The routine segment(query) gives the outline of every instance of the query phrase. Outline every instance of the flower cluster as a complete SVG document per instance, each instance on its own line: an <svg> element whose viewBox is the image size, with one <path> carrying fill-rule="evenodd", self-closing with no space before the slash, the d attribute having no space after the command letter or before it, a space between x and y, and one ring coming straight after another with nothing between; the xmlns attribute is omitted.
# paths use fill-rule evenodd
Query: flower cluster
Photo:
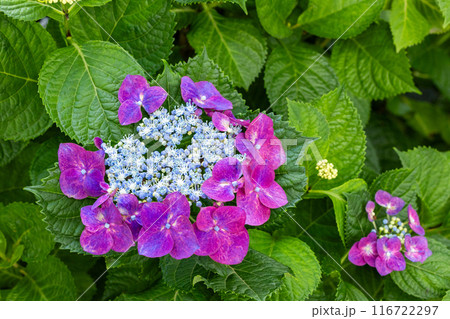
<svg viewBox="0 0 450 319"><path fill-rule="evenodd" d="M405 207L405 203L400 197L395 197L383 190L379 190L375 196L375 200L378 205L385 208L386 218L382 220L382 224L377 228L375 210L376 206L374 202L369 201L366 206L369 221L373 223L374 228L370 234L354 244L351 248L348 255L349 261L358 266L368 265L376 268L380 275L384 276L394 271L403 271L406 267L405 257L413 262L419 262L423 263L432 253L428 246L427 240L424 236L425 232L423 228L420 224L419 218L417 213L411 205L407 206L408 218L408 225L399 218L395 216ZM412 231L420 236L412 236Z"/></svg>
<svg viewBox="0 0 450 319"><path fill-rule="evenodd" d="M160 87L150 87L144 77L129 74L123 82L119 92L120 107L118 113L119 122L123 125L136 124L136 134L124 137L115 145L97 138L93 141L99 150L93 153L73 144L61 144L58 156L61 173L60 182L63 193L74 198L99 197L93 205L81 208L81 218L85 228L80 239L81 245L86 252L98 255L111 251L124 252L137 243L138 254L149 257L160 257L168 254L177 259L187 258L194 254L210 257L219 263L228 264L239 264L247 254L250 239L245 225L262 225L270 218L270 209L281 207L288 202L283 188L275 181L275 170L287 160L280 140L275 137L272 119L261 113L252 121L237 119L232 112L232 103L223 97L209 81L193 82L188 76L181 79L181 95L186 103L169 109L161 108L168 94ZM197 216L191 216L191 208L193 204L201 208ZM224 206L224 202L236 201L236 206ZM142 108L146 111L149 117L143 117ZM241 153L235 155L235 148ZM211 205L203 207L206 202Z"/></svg>
<svg viewBox="0 0 450 319"><path fill-rule="evenodd" d="M53 4L51 3L57 3L59 2L63 4L72 4L76 1L74 0L38 0L38 2ZM79 0L77 2L81 1L83 0Z"/></svg>
<svg viewBox="0 0 450 319"><path fill-rule="evenodd" d="M338 169L334 168L334 164L330 163L327 159L323 159L316 164L316 168L318 171L318 176L321 178L330 180L336 178L338 174Z"/></svg>

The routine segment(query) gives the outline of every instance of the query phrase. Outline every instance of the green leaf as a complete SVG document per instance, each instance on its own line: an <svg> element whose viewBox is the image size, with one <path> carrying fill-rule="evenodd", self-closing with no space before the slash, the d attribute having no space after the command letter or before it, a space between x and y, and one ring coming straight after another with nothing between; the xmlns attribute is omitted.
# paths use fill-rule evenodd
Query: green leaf
<svg viewBox="0 0 450 319"><path fill-rule="evenodd" d="M35 262L29 263L25 269L25 275L10 292L7 297L7 301L51 301L76 300L76 290L73 278L67 267L57 258L52 256L48 256L47 259L41 262Z"/></svg>
<svg viewBox="0 0 450 319"><path fill-rule="evenodd" d="M124 78L129 74L138 74L143 75L143 70L135 60L125 51L119 47L108 42L98 41L90 41L79 45L73 42L71 47L59 49L49 56L41 71L39 79L39 91L50 116L61 129L71 138L82 144L92 144L93 138L99 136L106 140L116 141L132 131L130 127L124 127L119 124L118 115L119 102L117 97L117 93Z"/></svg>
<svg viewBox="0 0 450 319"><path fill-rule="evenodd" d="M403 168L399 169L387 171L380 175L372 184L370 188L371 199L375 198L375 193L379 190L383 190L388 192L394 196L402 198L406 203L411 203L415 207L415 202L417 190L417 186L415 173L412 169ZM407 207L405 206L403 210L400 212L398 217L402 219L407 219Z"/></svg>
<svg viewBox="0 0 450 319"><path fill-rule="evenodd" d="M364 293L359 289L354 286L354 285L344 281L341 279L338 286L336 293L336 301L368 301L368 300Z"/></svg>
<svg viewBox="0 0 450 319"><path fill-rule="evenodd" d="M80 218L80 211L82 207L93 204L94 200L89 198L82 200L76 200L65 196L60 189L59 182L60 170L56 167L49 171L49 176L43 180L41 185L27 187L26 189L34 194L37 199L37 203L42 207L42 212L45 216L44 220L48 225L48 229L55 237L55 241L61 244L61 249L69 249L70 251L85 254L79 242L79 238L84 227Z"/></svg>
<svg viewBox="0 0 450 319"><path fill-rule="evenodd" d="M5 254L7 245L6 239L3 233L0 230L0 256Z"/></svg>
<svg viewBox="0 0 450 319"><path fill-rule="evenodd" d="M178 290L174 290L166 285L161 281L154 286L144 292L132 294L126 293L121 294L118 298L114 299L117 301L194 301L205 300L205 297L200 293L196 291L189 293L185 293Z"/></svg>
<svg viewBox="0 0 450 319"><path fill-rule="evenodd" d="M0 167L5 165L9 163L11 161L27 146L27 142L20 142L8 141L0 140Z"/></svg>
<svg viewBox="0 0 450 319"><path fill-rule="evenodd" d="M235 85L247 89L262 69L266 58L267 48L265 39L250 20L229 18L225 18L212 9L207 9L199 15L194 22L188 35L189 42L198 54L206 48L210 56L223 70L226 74L230 76Z"/></svg>
<svg viewBox="0 0 450 319"><path fill-rule="evenodd" d="M92 40L100 40L109 41L119 45L130 53L144 68L147 72L154 73L162 66L162 59L166 59L170 54L173 43L174 27L175 27L174 14L170 10L170 2L163 0L146 0L142 1L128 0L114 0L105 6L90 8L81 11L69 20L70 31L74 39L80 42Z"/></svg>
<svg viewBox="0 0 450 319"><path fill-rule="evenodd" d="M429 32L430 28L430 25L426 19L421 13L416 6L416 0L393 0L391 8L391 12L389 21L391 30L392 31L394 43L398 52L402 49L416 44L422 41Z"/></svg>
<svg viewBox="0 0 450 319"><path fill-rule="evenodd" d="M450 301L450 290L448 290L442 300L443 301Z"/></svg>
<svg viewBox="0 0 450 319"><path fill-rule="evenodd" d="M346 246L351 247L355 242L360 240L362 237L366 237L374 226L369 222L365 209L368 199L368 192L364 190L359 192L345 194L347 202L347 210L345 216L345 222L344 226Z"/></svg>
<svg viewBox="0 0 450 319"><path fill-rule="evenodd" d="M422 216L421 222L429 227L435 226L441 223L447 215L450 207L450 194L448 191L448 176L450 176L450 162L444 154L434 149L425 147L421 147L405 152L397 151L404 167L414 170L415 175L418 186L418 195L422 202L421 216Z"/></svg>
<svg viewBox="0 0 450 319"><path fill-rule="evenodd" d="M297 0L256 0L255 2L258 16L259 20L266 31L271 35L277 38L284 38L289 36L292 34L292 30L286 25L286 20L296 6L297 4Z"/></svg>
<svg viewBox="0 0 450 319"><path fill-rule="evenodd" d="M0 209L0 229L6 237L8 237L12 242L14 246L16 246L22 243L25 247L22 257L22 260L26 262L31 262L43 260L52 249L54 246L53 238L49 232L45 229L45 224L42 220L42 216L37 205L24 203L13 203Z"/></svg>
<svg viewBox="0 0 450 319"><path fill-rule="evenodd" d="M204 49L201 54L189 59L188 62L182 62L174 66L174 70L181 76L188 76L196 82L199 81L210 81L224 97L232 102L233 106L233 113L237 116L246 113L248 109L243 99L241 94L234 89L233 84L229 77L225 75L219 65L215 63L208 56L206 49ZM180 90L179 86L180 82L178 82L176 90L180 96Z"/></svg>
<svg viewBox="0 0 450 319"><path fill-rule="evenodd" d="M378 25L374 25L358 36L344 41L338 41L333 49L331 62L336 71L340 81L348 87L352 93L360 97L375 99L381 99L403 93L410 92L421 93L415 86L413 82L408 59L403 51L396 53L388 27L384 22Z"/></svg>
<svg viewBox="0 0 450 319"><path fill-rule="evenodd" d="M428 244L429 248L432 252L432 254L423 264L418 262L413 263L407 260L405 271L395 271L391 273L391 277L396 284L405 292L412 295L425 300L429 299L440 298L445 294L445 291L450 289L450 252L444 245L432 239L428 238Z"/></svg>
<svg viewBox="0 0 450 319"><path fill-rule="evenodd" d="M216 0L174 0L175 2L180 4L183 5L188 5L198 3L204 3L213 2ZM247 15L246 1L248 0L222 0L219 2L228 2L238 4Z"/></svg>
<svg viewBox="0 0 450 319"><path fill-rule="evenodd" d="M444 28L446 28L450 23L450 2L449 2L446 0L437 0L437 2L442 13L445 19L444 24Z"/></svg>
<svg viewBox="0 0 450 319"><path fill-rule="evenodd" d="M47 16L51 13L64 17L64 13L57 6L57 4L52 4L44 3L44 1L24 0L0 0L0 11L13 18L21 20L30 21L34 21L38 20Z"/></svg>
<svg viewBox="0 0 450 319"><path fill-rule="evenodd" d="M191 291L193 287L194 283L194 277L199 275L203 277L207 276L207 271L202 267L198 260L199 256L193 256L189 258L180 260L175 259L170 256L166 256L160 259L160 266L163 276L163 281L170 287L175 289L179 289L183 291Z"/></svg>
<svg viewBox="0 0 450 319"><path fill-rule="evenodd" d="M41 185L41 180L49 175L48 170L54 167L54 163L58 161L58 151L60 143L65 139L57 137L51 138L40 145L36 152L35 156L31 164L29 172L31 183L31 185Z"/></svg>
<svg viewBox="0 0 450 319"><path fill-rule="evenodd" d="M293 237L280 235L278 232L272 236L265 232L257 230L249 230L250 240L250 247L270 257L292 269L293 274L287 273L283 279L283 283L279 290L270 299L283 300L304 300L315 290L319 283L321 275L320 265L312 251L307 244L298 239Z"/></svg>
<svg viewBox="0 0 450 319"><path fill-rule="evenodd" d="M367 28L378 16L383 8L385 1L381 0L376 1L370 0L335 0L327 1L326 5L320 0L310 0L308 4L308 9L301 14L298 20L300 27L313 34L321 37L330 38L340 38L345 39L353 37L359 34Z"/></svg>
<svg viewBox="0 0 450 319"><path fill-rule="evenodd" d="M27 173L29 170L31 163L40 144L31 143L15 157L15 159L8 164L2 167L0 171L0 202L7 204L17 201L26 202L34 202L34 197L22 189L31 183Z"/></svg>
<svg viewBox="0 0 450 319"><path fill-rule="evenodd" d="M260 301L264 300L274 291L281 286L284 274L289 272L289 268L276 261L269 257L254 250L250 249L242 263L235 265L224 265L216 263L208 257L204 257L199 259L202 265L218 275L200 279L205 282L206 286L212 289L216 292L223 291L230 291L247 296Z"/></svg>
<svg viewBox="0 0 450 319"><path fill-rule="evenodd" d="M337 87L338 83L337 78L326 57L322 56L313 49L303 43L291 44L281 43L275 46L269 56L265 69L264 81L267 92L272 108L278 113L287 116L287 103L286 99L308 102L318 98L324 94Z"/></svg>
<svg viewBox="0 0 450 319"><path fill-rule="evenodd" d="M0 135L0 139L28 140L38 136L45 132L50 127L51 122L39 97L37 84L39 71L49 53L57 48L49 33L36 23L18 21L9 18L0 13L0 46L6 54L2 54L1 63L0 78L3 88L0 94Z"/></svg>
<svg viewBox="0 0 450 319"><path fill-rule="evenodd" d="M333 91L323 96L318 100L311 103L301 103L290 101L288 103L290 123L294 125L303 135L320 138L312 143L308 149L309 153L305 152L305 156L302 160L307 162L305 165L308 178L309 188L316 189L329 189L358 176L364 164L365 148L365 136L359 116L357 111L350 100L345 94L342 88ZM332 180L326 180L318 177L316 167L317 162L323 159L326 159L333 164L338 171L338 177Z"/></svg>

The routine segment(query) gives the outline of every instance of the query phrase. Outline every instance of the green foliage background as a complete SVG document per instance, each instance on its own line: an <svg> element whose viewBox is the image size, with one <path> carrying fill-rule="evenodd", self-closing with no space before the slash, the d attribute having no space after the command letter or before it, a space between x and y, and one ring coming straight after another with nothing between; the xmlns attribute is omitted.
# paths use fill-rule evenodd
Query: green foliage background
<svg viewBox="0 0 450 319"><path fill-rule="evenodd" d="M80 0L73 4L47 4L32 0L0 0L0 300L419 300L441 300L450 294L450 181L450 4L444 0L171 0ZM117 90L126 74L142 74L154 85L163 86L171 94L165 104L169 106L182 102L179 87L181 77L188 74L194 81L209 80L232 102L237 116L250 119L261 110L274 118L277 137L290 140L287 165L277 170L277 180L286 190L290 204L274 212L265 226L250 229L250 251L242 264L231 266L220 265L205 257L194 256L180 261L170 258L150 259L139 256L134 248L122 256L113 253L101 258L85 255L78 241L83 227L79 218L80 207L93 203L92 199L78 201L65 197L59 189L59 171L56 165L58 144L71 141L90 148L95 136L115 142L134 128L119 126ZM403 198L418 210L433 254L425 263L408 263L406 270L381 278L372 267L355 267L347 261L347 253L352 244L371 230L363 207L379 188ZM319 179L314 165L324 157L339 169L339 177L330 181ZM106 275L97 279L108 268Z"/></svg>

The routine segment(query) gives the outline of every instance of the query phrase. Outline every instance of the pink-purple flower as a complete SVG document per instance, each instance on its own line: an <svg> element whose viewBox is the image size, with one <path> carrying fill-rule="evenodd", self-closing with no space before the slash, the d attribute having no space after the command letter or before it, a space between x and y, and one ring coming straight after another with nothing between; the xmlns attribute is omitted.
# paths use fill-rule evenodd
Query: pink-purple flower
<svg viewBox="0 0 450 319"><path fill-rule="evenodd" d="M145 203L141 209L141 220L143 228L141 230L138 237L138 250L139 254L149 257L161 257L169 253L174 259L181 259L190 257L199 247L198 241L195 235L193 227L189 219L190 213L190 206L188 201L185 196L178 192L167 195L163 202L159 202Z"/></svg>
<svg viewBox="0 0 450 319"><path fill-rule="evenodd" d="M142 119L141 106L145 109L148 114L150 114L157 110L164 102L167 96L167 92L163 88L156 86L150 87L150 86L145 78L139 75L127 75L120 88L118 93L118 97L121 104L118 113L119 121L121 125L128 125L134 123L136 123Z"/></svg>
<svg viewBox="0 0 450 319"><path fill-rule="evenodd" d="M236 147L239 152L246 155L250 159L251 159L261 166L267 162L270 167L275 170L276 169L286 162L286 156L280 140L274 135L273 122L271 118L261 112L249 125L245 133L238 134L236 138Z"/></svg>
<svg viewBox="0 0 450 319"><path fill-rule="evenodd" d="M187 76L183 76L181 80L181 93L182 97L185 102L191 101L197 106L201 108L219 111L232 110L232 103L221 95L219 91L215 88L213 84L207 81L195 82Z"/></svg>
<svg viewBox="0 0 450 319"><path fill-rule="evenodd" d="M402 245L400 239L397 237L387 238L389 237L383 237L377 240L377 250L378 256L375 262L375 266L377 270L381 276L385 276L393 271L403 271L406 267L406 263L403 255L401 252Z"/></svg>
<svg viewBox="0 0 450 319"><path fill-rule="evenodd" d="M230 129L230 125L240 125L245 127L249 126L250 122L249 120L236 119L231 110L227 110L222 112L218 111L210 111L206 110L207 115L211 116L213 125L220 131L225 132L230 132L231 128Z"/></svg>
<svg viewBox="0 0 450 319"><path fill-rule="evenodd" d="M412 237L408 233L405 237L405 257L409 259L410 261L415 262L419 262L423 263L428 257L432 255L431 251L428 247L428 242L426 238L422 236L416 236Z"/></svg>
<svg viewBox="0 0 450 319"><path fill-rule="evenodd" d="M371 267L375 267L375 261L378 255L377 250L377 236L375 232L372 232L366 237L361 238L359 242L354 243L354 244L350 250L348 255L349 261L358 266L362 266L367 264L371 266Z"/></svg>
<svg viewBox="0 0 450 319"><path fill-rule="evenodd" d="M387 214L392 216L398 214L403 208L405 204L405 203L402 198L392 196L392 195L385 191L381 190L379 190L375 195L375 201L381 206L386 208L386 212Z"/></svg>
<svg viewBox="0 0 450 319"><path fill-rule="evenodd" d="M100 183L104 181L105 171L104 157L102 153L88 151L83 148L82 147L72 143L63 143L59 145L58 156L58 162L61 173L60 178L60 186L61 190L66 196L77 199L83 199L89 196L96 197L102 194Z"/></svg>
<svg viewBox="0 0 450 319"><path fill-rule="evenodd" d="M134 243L132 234L129 228L124 222L120 212L111 200L109 200L100 207L96 208L89 206L83 207L81 210L81 217L82 223L86 226L81 235L80 240L80 244L85 251L94 255L100 255L105 254L111 250L118 252L126 252Z"/></svg>
<svg viewBox="0 0 450 319"><path fill-rule="evenodd" d="M237 189L243 185L243 180L241 179L242 173L242 166L239 160L235 158L229 157L217 162L213 168L212 173L212 177L206 180L203 184L201 188L204 194L217 201L226 202L234 200Z"/></svg>
<svg viewBox="0 0 450 319"><path fill-rule="evenodd" d="M368 201L365 208L368 216L368 220L371 222L374 222L375 218L376 220L374 211L375 207L375 203L372 201Z"/></svg>
<svg viewBox="0 0 450 319"><path fill-rule="evenodd" d="M270 209L278 208L287 204L288 202L286 195L283 189L275 180L275 173L271 166L267 165L246 165L244 170L245 190L239 190L237 194L237 206L243 209L246 213L246 224L254 226L258 226L263 224L270 218Z"/></svg>
<svg viewBox="0 0 450 319"><path fill-rule="evenodd" d="M117 206L125 221L128 225L133 235L133 239L137 240L140 231L142 227L141 217L140 216L140 212L144 204L140 203L136 196L132 194L120 194L117 199Z"/></svg>
<svg viewBox="0 0 450 319"><path fill-rule="evenodd" d="M409 225L413 231L422 236L425 235L425 231L423 227L420 224L420 222L419 217L417 213L411 205L408 205L407 212L408 210L408 215Z"/></svg>
<svg viewBox="0 0 450 319"><path fill-rule="evenodd" d="M200 245L200 247L194 254L204 256L209 256L215 261L220 263L229 265L241 263L248 251L249 243L249 234L244 226L246 217L245 213L241 208L230 206L223 206L218 208L214 207L206 207L201 209L194 224L194 229Z"/></svg>

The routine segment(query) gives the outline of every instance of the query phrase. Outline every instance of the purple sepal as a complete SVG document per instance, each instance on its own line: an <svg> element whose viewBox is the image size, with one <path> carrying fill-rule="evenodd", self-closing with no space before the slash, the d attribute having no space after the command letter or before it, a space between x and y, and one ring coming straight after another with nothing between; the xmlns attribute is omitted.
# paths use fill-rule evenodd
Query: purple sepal
<svg viewBox="0 0 450 319"><path fill-rule="evenodd" d="M408 210L408 215L409 225L412 230L416 233L421 236L423 236L425 235L425 231L423 227L421 226L418 214L417 213L411 205L408 205L407 212Z"/></svg>
<svg viewBox="0 0 450 319"><path fill-rule="evenodd" d="M402 199L398 197L394 197L389 193L385 191L381 190L379 190L375 195L375 201L381 206L386 208L386 212L387 214L392 216L398 214L403 208L405 204L405 203Z"/></svg>
<svg viewBox="0 0 450 319"><path fill-rule="evenodd" d="M216 129L223 132L226 132L230 130L230 118L226 115L223 114L219 112L214 112L212 116L212 122Z"/></svg>
<svg viewBox="0 0 450 319"><path fill-rule="evenodd" d="M100 206L104 203L110 199L112 199L115 195L117 191L117 189L114 189L110 188L110 186L104 182L101 182L100 185L103 195L98 198L94 203L93 205L92 205L94 209Z"/></svg>
<svg viewBox="0 0 450 319"><path fill-rule="evenodd" d="M232 109L232 103L221 95L212 83L205 81L195 82L187 76L183 76L181 80L181 92L183 100L186 102L190 100L196 105L201 108L206 109L211 109L219 111L229 110Z"/></svg>
<svg viewBox="0 0 450 319"><path fill-rule="evenodd" d="M400 251L401 249L401 240L397 237L390 238L386 237L383 237L377 240L377 250L378 256L376 259L375 265L380 275L384 276L388 274L393 271L403 271L406 267L406 263L404 257Z"/></svg>
<svg viewBox="0 0 450 319"><path fill-rule="evenodd" d="M162 203L155 202L143 204L140 211L142 226L138 239L138 250L139 254L149 257L160 257L170 253L173 258L180 259L190 257L199 247L199 245L192 225L189 221L190 211L189 203L185 196L180 193L176 192L167 195Z"/></svg>
<svg viewBox="0 0 450 319"><path fill-rule="evenodd" d="M246 224L253 226L259 226L265 223L270 217L270 208L263 205L259 199L258 194L253 191L246 195L244 189L239 189L236 196L237 202L237 206L243 209L246 213Z"/></svg>
<svg viewBox="0 0 450 319"><path fill-rule="evenodd" d="M371 266L371 267L375 267L377 254L377 235L372 232L366 237L362 237L360 241L355 243L350 250L348 257L349 261L356 265L361 266L367 264Z"/></svg>
<svg viewBox="0 0 450 319"><path fill-rule="evenodd" d="M136 196L132 194L120 194L117 199L117 206L120 212L125 219L125 221L128 225L133 235L133 239L137 240L140 231L142 227L142 223L140 217L140 210L143 204L140 204Z"/></svg>
<svg viewBox="0 0 450 319"><path fill-rule="evenodd" d="M195 223L196 234L199 239L200 247L196 252L197 255L209 255L215 261L224 264L236 264L241 263L248 251L249 243L249 238L248 233L244 226L246 217L244 211L238 207L228 206L223 206L218 208L212 207L203 208L200 212Z"/></svg>
<svg viewBox="0 0 450 319"><path fill-rule="evenodd" d="M410 260L410 261L415 262L419 262L423 263L428 257L432 255L431 251L428 247L428 243L426 238L422 236L411 237L408 233L405 237L405 241L404 243L406 251L404 256Z"/></svg>
<svg viewBox="0 0 450 319"><path fill-rule="evenodd" d="M372 201L368 201L365 208L367 213L368 219L370 222L374 222L376 218L375 217L374 208L375 210L375 203Z"/></svg>
<svg viewBox="0 0 450 319"><path fill-rule="evenodd" d="M118 210L111 200L99 208L92 208L92 206L86 206L81 209L81 218L84 225L86 226L81 235L80 239L80 243L83 249L87 252L96 255L107 254L111 249L117 252L124 252L134 245L133 236L130 229L124 222Z"/></svg>
<svg viewBox="0 0 450 319"><path fill-rule="evenodd" d="M105 172L104 157L102 153L87 151L82 147L72 143L63 143L59 145L58 156L58 162L61 173L60 180L60 186L61 190L66 196L77 199L83 199L89 196L96 197L100 196L102 193L100 183L104 180Z"/></svg>

